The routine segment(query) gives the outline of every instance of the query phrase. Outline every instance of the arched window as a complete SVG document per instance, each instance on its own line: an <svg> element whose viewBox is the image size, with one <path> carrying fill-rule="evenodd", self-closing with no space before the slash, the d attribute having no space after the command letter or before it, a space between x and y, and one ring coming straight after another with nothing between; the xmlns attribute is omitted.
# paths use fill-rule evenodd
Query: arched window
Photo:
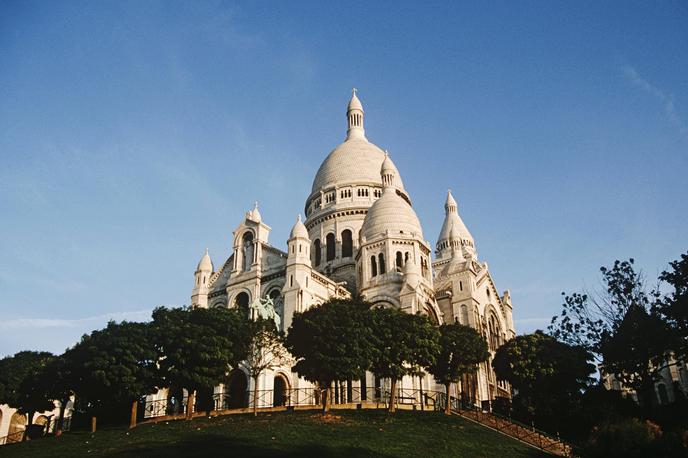
<svg viewBox="0 0 688 458"><path fill-rule="evenodd" d="M384 274L386 270L385 267L385 263L384 254L382 253L380 253L378 257L379 263L379 270L380 274Z"/></svg>
<svg viewBox="0 0 688 458"><path fill-rule="evenodd" d="M249 306L249 295L245 292L241 292L236 296L235 301L235 307L236 307L243 312L245 312L248 316Z"/></svg>
<svg viewBox="0 0 688 458"><path fill-rule="evenodd" d="M396 254L396 263L397 271L401 271L402 266L403 264L403 260L402 253L399 251L397 251Z"/></svg>
<svg viewBox="0 0 688 458"><path fill-rule="evenodd" d="M248 231L243 235L242 239L243 271L249 271L253 263L254 251L253 236L253 232Z"/></svg>
<svg viewBox="0 0 688 458"><path fill-rule="evenodd" d="M313 247L314 253L314 262L315 266L319 266L321 262L321 243L319 239L314 240L314 249Z"/></svg>
<svg viewBox="0 0 688 458"><path fill-rule="evenodd" d="M336 246L335 241L335 237L333 233L331 233L326 236L326 259L327 261L331 261L335 259L335 250Z"/></svg>
<svg viewBox="0 0 688 458"><path fill-rule="evenodd" d="M371 276L374 277L377 275L377 269L376 258L375 256L371 256Z"/></svg>
<svg viewBox="0 0 688 458"><path fill-rule="evenodd" d="M353 246L352 233L348 228L341 233L342 241L342 257L346 258L347 257L353 257Z"/></svg>

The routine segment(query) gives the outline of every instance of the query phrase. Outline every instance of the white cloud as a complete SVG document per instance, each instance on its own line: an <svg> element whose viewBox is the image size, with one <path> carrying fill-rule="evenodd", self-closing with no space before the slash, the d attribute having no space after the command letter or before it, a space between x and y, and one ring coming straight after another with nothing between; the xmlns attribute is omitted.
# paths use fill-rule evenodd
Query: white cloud
<svg viewBox="0 0 688 458"><path fill-rule="evenodd" d="M673 95L667 93L649 82L639 74L635 68L631 66L623 66L622 71L624 75L631 83L657 99L662 104L663 110L670 122L676 126L682 135L688 135L688 123L681 118L675 107Z"/></svg>
<svg viewBox="0 0 688 458"><path fill-rule="evenodd" d="M131 321L145 321L150 319L151 309L144 310L117 312L113 312L100 315L74 319L54 318L19 318L4 320L0 322L0 330L5 330L23 328L37 329L50 328L58 328L81 327L92 323L94 324L106 322L110 320L120 321L124 320Z"/></svg>

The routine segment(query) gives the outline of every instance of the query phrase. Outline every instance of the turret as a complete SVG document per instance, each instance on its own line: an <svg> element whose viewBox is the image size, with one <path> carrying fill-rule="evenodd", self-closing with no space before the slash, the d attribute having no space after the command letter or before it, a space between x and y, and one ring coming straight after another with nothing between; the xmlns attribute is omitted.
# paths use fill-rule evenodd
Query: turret
<svg viewBox="0 0 688 458"><path fill-rule="evenodd" d="M352 96L347 108L347 120L348 122L347 139L365 139L364 120L364 113L362 105L356 94L357 90L354 88L352 91Z"/></svg>
<svg viewBox="0 0 688 458"><path fill-rule="evenodd" d="M447 194L445 205L445 219L439 235L436 247L436 253L438 260L455 258L472 259L476 258L476 253L473 238L459 215L457 203L452 194L450 189Z"/></svg>
<svg viewBox="0 0 688 458"><path fill-rule="evenodd" d="M304 265L310 268L311 266L310 253L310 241L306 227L301 220L301 216L299 215L296 222L291 231L289 240L288 241L288 251L287 266L298 264Z"/></svg>
<svg viewBox="0 0 688 458"><path fill-rule="evenodd" d="M208 303L207 299L210 278L213 272L213 265L207 248L205 252L200 260L194 275L194 287L192 291L191 302L193 307L197 307L208 308Z"/></svg>

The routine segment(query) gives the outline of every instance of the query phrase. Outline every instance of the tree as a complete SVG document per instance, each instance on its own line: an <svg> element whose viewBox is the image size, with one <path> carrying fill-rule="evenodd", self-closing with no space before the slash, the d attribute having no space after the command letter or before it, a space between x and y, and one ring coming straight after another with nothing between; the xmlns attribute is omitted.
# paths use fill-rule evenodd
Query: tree
<svg viewBox="0 0 688 458"><path fill-rule="evenodd" d="M447 400L444 413L450 414L450 387L452 383L457 383L463 375L475 373L479 363L486 361L489 357L488 345L484 338L474 329L468 326L455 323L453 324L444 324L439 327L439 351L436 356L435 363L429 367L429 371L434 376L436 381L445 385Z"/></svg>
<svg viewBox="0 0 688 458"><path fill-rule="evenodd" d="M258 380L261 374L267 370L272 370L279 367L289 361L289 355L283 344L283 338L276 329L275 324L272 320L259 319L251 323L249 336L247 356L240 364L248 373L253 380L254 384L253 395L253 409L254 415L257 415L258 388Z"/></svg>
<svg viewBox="0 0 688 458"><path fill-rule="evenodd" d="M373 322L375 333L374 348L371 369L374 374L382 378L389 378L391 382L390 405L389 410L393 413L396 409L396 399L397 383L405 375L412 375L418 372L418 368L424 368L431 367L435 361L435 356L439 350L439 331L426 316L409 314L395 309L385 308L377 308L372 310Z"/></svg>
<svg viewBox="0 0 688 458"><path fill-rule="evenodd" d="M621 323L613 334L604 334L602 339L601 348L604 364L604 372L612 374L624 385L635 390L642 405L649 409L654 398L654 385L660 368L664 366L665 353L669 345L669 334L664 322L658 317L649 313L640 306L632 305L628 310Z"/></svg>
<svg viewBox="0 0 688 458"><path fill-rule="evenodd" d="M582 347L572 346L557 340L541 331L530 334L518 336L506 342L496 351L492 364L498 379L508 381L518 393L518 401L523 402L527 410L528 420L533 417L546 418L551 421L557 421L557 412L565 412L580 399L583 389L591 383L590 375L595 371L595 366L588 362L592 357L588 351Z"/></svg>
<svg viewBox="0 0 688 458"><path fill-rule="evenodd" d="M627 261L616 261L611 268L601 267L602 279L604 286L604 291L592 293L574 293L570 295L563 293L564 301L561 314L552 318L549 328L550 333L558 340L575 346L582 346L599 358L601 354L602 339L604 335L614 335L632 304L648 310L652 301L657 296L656 292L647 293L642 273L636 272L634 268L634 258Z"/></svg>
<svg viewBox="0 0 688 458"><path fill-rule="evenodd" d="M95 412L119 412L122 405L131 405L131 423L136 424L136 405L141 396L155 391L163 383L157 366L158 356L150 323L125 322L117 323L110 321L105 328L83 336L80 342L65 352L63 358L69 371L68 379L71 389L75 391L83 403L87 402Z"/></svg>
<svg viewBox="0 0 688 458"><path fill-rule="evenodd" d="M671 270L663 271L659 279L667 284L672 290L659 301L657 305L657 311L661 317L663 317L667 324L674 340L672 347L679 359L688 360L688 253L681 255L679 260L673 261L670 264Z"/></svg>
<svg viewBox="0 0 688 458"><path fill-rule="evenodd" d="M195 391L202 388L210 388L222 382L230 367L237 367L240 361L246 359L249 323L247 316L236 309L216 308L207 309L201 308L188 309L159 307L153 311L153 327L159 355L159 366L163 380L163 385L169 388L186 388L189 393L187 400L187 417L191 418L194 403Z"/></svg>
<svg viewBox="0 0 688 458"><path fill-rule="evenodd" d="M306 379L317 384L324 389L323 406L323 413L328 413L331 386L334 381L354 379L360 377L370 365L373 339L373 330L370 325L369 305L359 298L349 299L336 298L294 315L286 340L287 347L296 361L293 370Z"/></svg>

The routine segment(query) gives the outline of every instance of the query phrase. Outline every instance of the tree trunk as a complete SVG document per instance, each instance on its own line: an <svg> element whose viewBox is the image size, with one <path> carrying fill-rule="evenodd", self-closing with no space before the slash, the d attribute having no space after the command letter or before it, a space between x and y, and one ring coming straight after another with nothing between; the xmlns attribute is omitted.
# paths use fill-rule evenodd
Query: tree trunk
<svg viewBox="0 0 688 458"><path fill-rule="evenodd" d="M424 405L425 403L423 389L423 376L421 375L419 375L419 380L420 396L421 410L424 410Z"/></svg>
<svg viewBox="0 0 688 458"><path fill-rule="evenodd" d="M193 391L189 390L187 401L187 407L186 418L187 420L191 420L193 415L193 410L195 398L195 390Z"/></svg>
<svg viewBox="0 0 688 458"><path fill-rule="evenodd" d="M91 421L91 433L95 433L97 428L97 418L94 416L92 416Z"/></svg>
<svg viewBox="0 0 688 458"><path fill-rule="evenodd" d="M258 391L258 376L254 377L253 398L253 410L254 416L257 416L257 411Z"/></svg>
<svg viewBox="0 0 688 458"><path fill-rule="evenodd" d="M137 423L137 412L138 400L133 400L131 408L130 423L129 427L130 429L135 427Z"/></svg>
<svg viewBox="0 0 688 458"><path fill-rule="evenodd" d="M397 381L394 377L393 379L392 377L391 382L390 402L389 411L390 413L394 413L396 410L396 393Z"/></svg>
<svg viewBox="0 0 688 458"><path fill-rule="evenodd" d="M328 383L325 388L323 395L323 414L328 414L330 406L329 405L330 386Z"/></svg>
<svg viewBox="0 0 688 458"><path fill-rule="evenodd" d="M451 412L451 408L450 393L451 384L450 381L445 383L446 397L445 414L450 416Z"/></svg>

